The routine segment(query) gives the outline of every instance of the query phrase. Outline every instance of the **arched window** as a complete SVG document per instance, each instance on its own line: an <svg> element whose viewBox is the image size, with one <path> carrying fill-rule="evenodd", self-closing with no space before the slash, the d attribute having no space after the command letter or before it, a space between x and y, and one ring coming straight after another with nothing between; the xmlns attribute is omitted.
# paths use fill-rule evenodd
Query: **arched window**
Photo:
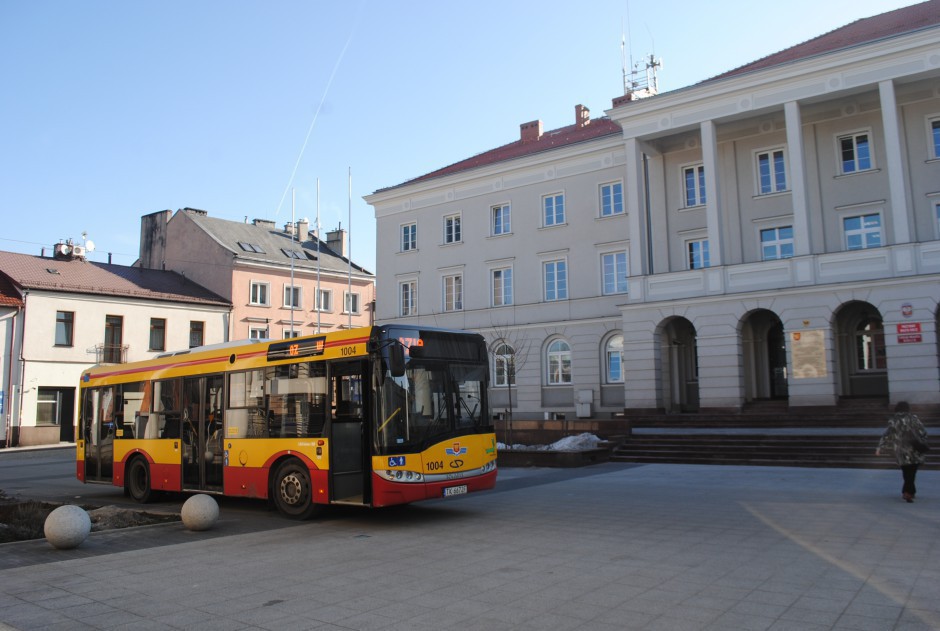
<svg viewBox="0 0 940 631"><path fill-rule="evenodd" d="M884 337L883 324L879 318L864 318L858 324L855 332L856 366L859 371L882 371L886 369L886 353Z"/></svg>
<svg viewBox="0 0 940 631"><path fill-rule="evenodd" d="M495 347L493 351L494 365L494 386L501 386L503 387L515 385L515 374L516 370L515 361L515 351L512 346L504 342L500 342Z"/></svg>
<svg viewBox="0 0 940 631"><path fill-rule="evenodd" d="M571 351L570 346L564 339L556 339L549 344L546 350L547 385L566 385L572 383L571 370Z"/></svg>
<svg viewBox="0 0 940 631"><path fill-rule="evenodd" d="M607 383L624 383L623 366L623 336L618 334L608 338L605 348L605 374Z"/></svg>

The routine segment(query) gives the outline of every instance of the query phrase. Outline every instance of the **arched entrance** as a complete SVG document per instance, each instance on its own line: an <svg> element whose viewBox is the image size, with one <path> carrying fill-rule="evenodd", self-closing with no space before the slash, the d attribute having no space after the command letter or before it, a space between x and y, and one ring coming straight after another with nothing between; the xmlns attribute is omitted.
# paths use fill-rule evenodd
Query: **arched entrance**
<svg viewBox="0 0 940 631"><path fill-rule="evenodd" d="M742 322L741 333L743 350L745 401L751 401L765 399L787 399L788 392L787 356L783 325L777 314L765 309L758 309L746 315Z"/></svg>
<svg viewBox="0 0 940 631"><path fill-rule="evenodd" d="M696 335L694 327L690 321L681 317L675 317L664 322L661 326L659 335L661 348L659 372L663 405L666 412L684 412L697 411L699 407L699 392Z"/></svg>
<svg viewBox="0 0 940 631"><path fill-rule="evenodd" d="M841 395L852 397L883 397L888 395L887 359L882 317L878 309L866 302L854 301L842 306L835 314L834 326L839 372Z"/></svg>

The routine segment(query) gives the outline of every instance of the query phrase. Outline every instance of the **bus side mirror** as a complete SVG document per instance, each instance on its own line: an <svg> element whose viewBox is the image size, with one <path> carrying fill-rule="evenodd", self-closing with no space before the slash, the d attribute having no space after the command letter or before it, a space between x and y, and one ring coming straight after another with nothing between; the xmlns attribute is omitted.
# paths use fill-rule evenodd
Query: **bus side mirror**
<svg viewBox="0 0 940 631"><path fill-rule="evenodd" d="M404 350L402 345L395 343L389 349L389 369L393 377L401 377L405 375L405 367Z"/></svg>

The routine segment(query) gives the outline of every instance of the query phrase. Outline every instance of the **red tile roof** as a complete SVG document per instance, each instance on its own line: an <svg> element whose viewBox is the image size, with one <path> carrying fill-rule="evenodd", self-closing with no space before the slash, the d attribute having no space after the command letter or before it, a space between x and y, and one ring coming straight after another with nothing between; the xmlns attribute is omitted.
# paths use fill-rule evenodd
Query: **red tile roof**
<svg viewBox="0 0 940 631"><path fill-rule="evenodd" d="M0 306L11 307L22 307L23 303L19 292L8 278L1 273L0 274Z"/></svg>
<svg viewBox="0 0 940 631"><path fill-rule="evenodd" d="M0 277L5 277L17 288L69 293L101 295L208 305L229 306L229 302L203 287L175 272L145 269L86 261L82 259L59 259L0 251Z"/></svg>
<svg viewBox="0 0 940 631"><path fill-rule="evenodd" d="M861 19L802 43L708 79L704 83L767 68L824 54L927 28L940 26L940 0L931 0L922 3L898 9L871 17Z"/></svg>
<svg viewBox="0 0 940 631"><path fill-rule="evenodd" d="M525 141L519 140L482 153L397 185L381 189L375 192L386 191L419 182L517 158L528 156L543 152L610 135L622 133L622 127L605 117L591 119L588 124L581 126L576 124L545 132L537 140Z"/></svg>

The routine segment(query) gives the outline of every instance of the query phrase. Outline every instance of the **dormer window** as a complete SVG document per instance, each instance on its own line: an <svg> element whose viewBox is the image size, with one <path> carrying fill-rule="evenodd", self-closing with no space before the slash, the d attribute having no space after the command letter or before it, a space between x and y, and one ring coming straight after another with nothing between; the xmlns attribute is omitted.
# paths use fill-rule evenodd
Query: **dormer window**
<svg viewBox="0 0 940 631"><path fill-rule="evenodd" d="M247 252L256 253L265 253L263 249L260 245L246 242L238 242L239 247L243 250Z"/></svg>
<svg viewBox="0 0 940 631"><path fill-rule="evenodd" d="M281 251L289 258L301 260L305 260L307 258L303 254L294 250L282 249Z"/></svg>

